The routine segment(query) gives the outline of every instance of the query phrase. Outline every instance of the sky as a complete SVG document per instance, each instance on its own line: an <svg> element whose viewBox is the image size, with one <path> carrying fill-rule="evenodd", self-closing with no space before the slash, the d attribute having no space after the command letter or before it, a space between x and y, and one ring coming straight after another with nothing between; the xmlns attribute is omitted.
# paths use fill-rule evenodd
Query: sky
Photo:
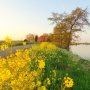
<svg viewBox="0 0 90 90"><path fill-rule="evenodd" d="M84 8L82 9L88 8L88 12L90 13L90 4L90 0L0 0L0 40L3 40L7 35L11 37L12 37L13 40L23 40L28 33L36 34L41 35L44 33L52 33L53 31L54 24L53 26L50 22L49 20L48 22L48 16L49 18L52 14L52 12L61 13L65 12L68 13L69 13L77 7L79 7ZM83 42L90 42L90 27L87 27L83 29L87 32L85 32L80 34L81 38L80 36L80 41ZM89 13L89 18L90 20L90 15Z"/></svg>

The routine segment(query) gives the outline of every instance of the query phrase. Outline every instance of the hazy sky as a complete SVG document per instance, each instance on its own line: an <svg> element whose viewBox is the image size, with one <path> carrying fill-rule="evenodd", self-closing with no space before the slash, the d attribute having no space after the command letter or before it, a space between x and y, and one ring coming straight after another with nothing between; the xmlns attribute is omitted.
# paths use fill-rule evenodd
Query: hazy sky
<svg viewBox="0 0 90 90"><path fill-rule="evenodd" d="M0 0L0 40L4 38L7 35L11 36L12 38L16 40L18 39L21 40L19 39L24 39L27 34L30 33L36 34L40 35L44 33L51 33L53 30L53 25L51 25L47 18L50 17L52 12L57 12L59 13L68 12L66 13L70 12L77 7L79 7L83 8L83 9L87 7L89 12L90 12L90 0ZM84 29L88 31L84 34L85 33L81 33L81 40L84 41L89 41L90 43L90 28L86 28ZM90 18L90 15L89 16Z"/></svg>

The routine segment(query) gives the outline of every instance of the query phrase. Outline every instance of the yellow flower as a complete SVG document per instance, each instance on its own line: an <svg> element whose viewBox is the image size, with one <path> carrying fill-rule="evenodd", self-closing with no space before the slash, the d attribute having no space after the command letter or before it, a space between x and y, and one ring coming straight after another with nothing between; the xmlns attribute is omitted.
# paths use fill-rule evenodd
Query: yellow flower
<svg viewBox="0 0 90 90"><path fill-rule="evenodd" d="M12 80L11 83L12 87L13 86L17 83L17 80Z"/></svg>
<svg viewBox="0 0 90 90"><path fill-rule="evenodd" d="M53 74L55 78L56 76L56 70L53 70Z"/></svg>
<svg viewBox="0 0 90 90"><path fill-rule="evenodd" d="M5 42L11 44L12 40L10 37L6 36L5 38Z"/></svg>
<svg viewBox="0 0 90 90"><path fill-rule="evenodd" d="M34 70L33 72L33 76L37 77L35 76L39 75L36 73L38 72Z"/></svg>
<svg viewBox="0 0 90 90"><path fill-rule="evenodd" d="M6 44L2 44L0 47L1 50L3 51L8 48L8 45Z"/></svg>
<svg viewBox="0 0 90 90"><path fill-rule="evenodd" d="M0 71L0 79L4 80L2 81L8 80L11 76L11 74L9 70L7 69L2 69L4 70Z"/></svg>
<svg viewBox="0 0 90 90"><path fill-rule="evenodd" d="M65 88L69 88L73 86L73 80L69 77L64 77L64 84Z"/></svg>
<svg viewBox="0 0 90 90"><path fill-rule="evenodd" d="M46 42L42 42L40 45L40 48L45 49L55 49L56 47L56 46L50 43Z"/></svg>
<svg viewBox="0 0 90 90"><path fill-rule="evenodd" d="M31 89L29 90L34 90L35 86L35 82L33 82L31 83L29 88Z"/></svg>
<svg viewBox="0 0 90 90"><path fill-rule="evenodd" d="M47 90L45 86L42 86L37 89L39 90Z"/></svg>
<svg viewBox="0 0 90 90"><path fill-rule="evenodd" d="M45 68L45 62L42 60L38 60L38 62L39 66L37 66L41 69Z"/></svg>
<svg viewBox="0 0 90 90"><path fill-rule="evenodd" d="M26 45L26 42L23 42L23 45Z"/></svg>
<svg viewBox="0 0 90 90"><path fill-rule="evenodd" d="M48 78L47 77L46 81L49 86L51 83L50 79Z"/></svg>
<svg viewBox="0 0 90 90"><path fill-rule="evenodd" d="M41 81L37 81L37 82L36 86L39 87L41 85Z"/></svg>

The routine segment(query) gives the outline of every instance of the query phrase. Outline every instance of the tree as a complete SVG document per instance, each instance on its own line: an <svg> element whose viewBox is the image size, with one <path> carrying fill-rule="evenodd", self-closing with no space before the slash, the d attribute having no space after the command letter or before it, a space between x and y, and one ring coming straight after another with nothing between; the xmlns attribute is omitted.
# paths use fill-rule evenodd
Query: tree
<svg viewBox="0 0 90 90"><path fill-rule="evenodd" d="M38 35L36 35L35 38L35 42L39 41L38 40Z"/></svg>
<svg viewBox="0 0 90 90"><path fill-rule="evenodd" d="M26 39L24 39L24 42L28 42L28 40Z"/></svg>
<svg viewBox="0 0 90 90"><path fill-rule="evenodd" d="M27 34L26 37L27 41L32 42L36 41L34 39L34 35L32 34Z"/></svg>
<svg viewBox="0 0 90 90"><path fill-rule="evenodd" d="M53 13L51 18L48 19L55 23L55 26L53 34L56 34L56 41L57 39L59 40L55 42L59 43L60 46L65 48L69 50L69 48L73 40L78 37L76 34L76 32L81 31L82 31L82 28L86 25L90 25L89 21L88 20L88 16L87 18L88 14L87 9L84 9L84 10L78 7L69 14L64 14L66 13L63 14Z"/></svg>

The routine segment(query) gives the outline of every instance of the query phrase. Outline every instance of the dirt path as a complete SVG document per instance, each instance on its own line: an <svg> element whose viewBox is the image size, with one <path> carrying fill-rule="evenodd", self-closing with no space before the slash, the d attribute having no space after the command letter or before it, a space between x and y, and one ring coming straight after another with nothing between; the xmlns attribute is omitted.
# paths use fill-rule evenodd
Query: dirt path
<svg viewBox="0 0 90 90"><path fill-rule="evenodd" d="M16 50L20 49L18 50L22 49L26 49L31 47L30 43L29 45L23 46L16 46L12 47L12 50L13 54ZM4 57L10 54L11 53L7 53L10 51L10 48L7 49L3 51L0 50L0 56L3 57Z"/></svg>

